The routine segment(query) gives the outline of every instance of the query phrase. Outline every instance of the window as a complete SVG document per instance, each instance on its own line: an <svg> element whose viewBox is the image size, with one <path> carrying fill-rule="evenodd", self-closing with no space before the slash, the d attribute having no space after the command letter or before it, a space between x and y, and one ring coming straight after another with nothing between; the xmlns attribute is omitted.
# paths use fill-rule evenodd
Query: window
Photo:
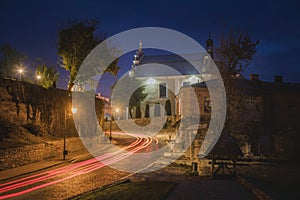
<svg viewBox="0 0 300 200"><path fill-rule="evenodd" d="M256 111L260 111L260 104L256 103Z"/></svg>
<svg viewBox="0 0 300 200"><path fill-rule="evenodd" d="M147 104L145 110L145 118L149 118L150 116L150 111L149 113L150 109L149 104Z"/></svg>
<svg viewBox="0 0 300 200"><path fill-rule="evenodd" d="M279 104L272 104L272 105L271 109L273 114L277 114L279 109Z"/></svg>
<svg viewBox="0 0 300 200"><path fill-rule="evenodd" d="M296 105L288 105L288 111L291 115L291 113L296 113Z"/></svg>
<svg viewBox="0 0 300 200"><path fill-rule="evenodd" d="M159 96L160 98L164 98L167 97L167 92L166 83L160 83L159 86Z"/></svg>
<svg viewBox="0 0 300 200"><path fill-rule="evenodd" d="M183 82L183 86L190 86L190 82Z"/></svg>
<svg viewBox="0 0 300 200"><path fill-rule="evenodd" d="M249 110L260 112L262 110L261 103L262 103L261 101L261 97L257 96L247 96L245 106L246 109Z"/></svg>
<svg viewBox="0 0 300 200"><path fill-rule="evenodd" d="M212 112L211 111L211 99L209 97L205 97L204 100L204 111L208 113Z"/></svg>
<svg viewBox="0 0 300 200"><path fill-rule="evenodd" d="M141 110L140 105L137 105L136 110L136 118L141 118Z"/></svg>
<svg viewBox="0 0 300 200"><path fill-rule="evenodd" d="M160 112L160 104L156 103L154 107L154 116L160 116L161 115Z"/></svg>
<svg viewBox="0 0 300 200"><path fill-rule="evenodd" d="M167 100L165 104L166 115L168 116L171 115L171 104L170 100Z"/></svg>

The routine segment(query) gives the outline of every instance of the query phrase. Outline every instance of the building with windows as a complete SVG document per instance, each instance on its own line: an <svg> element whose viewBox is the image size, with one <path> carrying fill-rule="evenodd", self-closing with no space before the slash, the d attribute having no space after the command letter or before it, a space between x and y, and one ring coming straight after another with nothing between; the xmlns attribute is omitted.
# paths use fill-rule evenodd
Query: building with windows
<svg viewBox="0 0 300 200"><path fill-rule="evenodd" d="M165 115L172 116L174 121L179 120L184 112L187 115L192 115L194 111L194 102L190 102L192 92L196 93L201 115L209 118L211 111L211 102L209 92L205 82L211 81L215 78L204 70L200 72L196 70L191 64L181 57L173 54L161 55L144 55L142 48L142 43L140 42L139 48L134 57L131 74L145 83L147 96L138 109L140 110L140 114L137 118L147 118L153 116L160 116ZM262 134L274 132L277 132L284 128L293 127L297 126L300 118L298 100L300 97L300 84L294 83L283 83L283 76L275 76L273 82L268 82L260 80L258 74L251 74L248 80L242 74L235 78L235 84L244 91L244 100L240 103L244 112L243 117L239 116L240 120L253 123L260 124L260 128L256 127ZM194 63L200 66L204 64L207 60L213 58L213 42L210 36L206 42L206 48L207 52L210 56L197 57L193 54L185 55Z"/></svg>
<svg viewBox="0 0 300 200"><path fill-rule="evenodd" d="M157 117L167 115L172 127L184 117L192 116L195 111L195 99L190 97L195 93L198 105L201 116L209 120L212 110L212 106L210 95L206 83L213 81L216 77L204 70L198 71L188 62L180 56L172 54L154 55L145 55L142 49L142 43L140 42L139 48L134 57L132 69L129 73L130 77L135 77L142 82L145 86L146 99L137 107L132 118L142 118ZM251 137L242 149L244 155L261 155L268 146L272 146L273 154L281 154L283 149L290 144L289 138L284 134L291 130L300 130L299 122L300 118L299 111L300 83L285 83L282 76L275 76L273 82L261 81L258 74L251 74L248 80L242 75L233 77L235 85L243 91L243 100L236 103L241 109L241 115L231 117L236 117L236 123L244 122L246 125L239 134ZM208 60L213 58L213 41L209 38L206 43L206 49L209 56L198 57L194 54L184 55L191 61L199 66L205 65ZM148 122L149 120L140 119L135 121ZM206 131L208 126L204 126L202 131ZM121 119L128 119L128 111L127 116ZM227 109L227 113L232 112Z"/></svg>
<svg viewBox="0 0 300 200"><path fill-rule="evenodd" d="M179 94L182 87L189 86L211 80L215 78L212 74L206 73L205 69L200 66L204 66L209 59L212 59L213 53L213 41L209 38L207 41L207 52L203 52L203 56L199 58L199 54L186 54L183 56L191 62L189 62L182 57L176 54L154 55L144 55L142 48L142 43L140 40L139 48L134 57L132 69L128 75L135 76L138 80L142 81L145 86L145 92L147 96L135 113L141 113L138 117L145 118L153 116L162 116L164 115L173 116L174 121L182 112L179 106L181 97ZM198 72L193 65L199 66L200 67L202 71Z"/></svg>
<svg viewBox="0 0 300 200"><path fill-rule="evenodd" d="M245 91L244 113L243 120L248 121L255 122L261 124L263 134L275 134L279 133L284 130L291 128L299 127L298 123L300 119L299 111L300 85L299 83L285 83L282 76L274 76L274 82L269 82L260 80L258 74L251 74L249 79L245 79L243 78L236 80L236 83L239 87L244 89Z"/></svg>

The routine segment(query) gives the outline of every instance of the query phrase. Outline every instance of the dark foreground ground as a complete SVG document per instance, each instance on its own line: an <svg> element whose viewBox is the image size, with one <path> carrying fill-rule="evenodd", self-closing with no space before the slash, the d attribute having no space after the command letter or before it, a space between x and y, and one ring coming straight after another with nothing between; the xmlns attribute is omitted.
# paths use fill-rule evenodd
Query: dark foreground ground
<svg viewBox="0 0 300 200"><path fill-rule="evenodd" d="M250 167L244 167L239 170L239 174L243 177L250 183L262 191L273 199L300 199L300 164L290 164L260 163L251 165Z"/></svg>
<svg viewBox="0 0 300 200"><path fill-rule="evenodd" d="M155 181L133 182L125 183L102 190L96 191L95 192L82 197L79 199L87 199L116 200L120 199L127 200L141 200L139 199L161 200L165 199L170 200L183 200L190 199L188 200L209 199L243 199L245 200L254 198L250 191L248 191L239 184L233 180L214 180L207 178L200 177L194 176L196 177L191 177L185 180L177 181Z"/></svg>
<svg viewBox="0 0 300 200"><path fill-rule="evenodd" d="M137 174L130 178L128 182L124 182L107 188L101 188L74 198L75 199L113 199L136 200L144 199L163 200L161 199L173 200L190 199L188 200L209 199L257 199L300 199L300 182L299 171L300 167L296 165L261 163L254 163L247 167L239 167L239 175L256 189L256 192L242 184L235 178L229 177L225 177L217 179L213 179L210 177L202 177L189 174L187 176L188 167L173 166L159 171L146 174ZM257 196L257 191L261 192L262 196Z"/></svg>

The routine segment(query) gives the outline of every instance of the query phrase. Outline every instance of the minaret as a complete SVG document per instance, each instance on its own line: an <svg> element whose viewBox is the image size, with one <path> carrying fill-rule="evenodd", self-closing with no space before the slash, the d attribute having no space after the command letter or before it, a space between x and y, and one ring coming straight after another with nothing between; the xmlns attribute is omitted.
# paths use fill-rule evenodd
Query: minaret
<svg viewBox="0 0 300 200"><path fill-rule="evenodd" d="M213 39L212 41L211 36L209 32L209 37L207 41L206 42L206 49L208 53L209 55L210 53L210 55L213 60Z"/></svg>

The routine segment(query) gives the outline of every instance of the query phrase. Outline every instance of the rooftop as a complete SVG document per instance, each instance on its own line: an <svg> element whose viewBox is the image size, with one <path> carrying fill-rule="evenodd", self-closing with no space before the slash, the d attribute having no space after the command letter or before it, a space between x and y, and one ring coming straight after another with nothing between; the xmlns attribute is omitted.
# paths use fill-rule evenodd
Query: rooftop
<svg viewBox="0 0 300 200"><path fill-rule="evenodd" d="M197 66L200 70L203 65L203 61L204 53L202 54L190 54L178 55L174 54L162 55L153 55L145 56L147 55L142 56L139 62L139 65L149 64L147 65L149 66L143 66L139 68L137 68L135 72L136 76L140 77L149 76L168 76L185 75L189 75L200 74L199 72L193 65ZM159 65L164 65L170 67L170 68L165 67L165 68Z"/></svg>

